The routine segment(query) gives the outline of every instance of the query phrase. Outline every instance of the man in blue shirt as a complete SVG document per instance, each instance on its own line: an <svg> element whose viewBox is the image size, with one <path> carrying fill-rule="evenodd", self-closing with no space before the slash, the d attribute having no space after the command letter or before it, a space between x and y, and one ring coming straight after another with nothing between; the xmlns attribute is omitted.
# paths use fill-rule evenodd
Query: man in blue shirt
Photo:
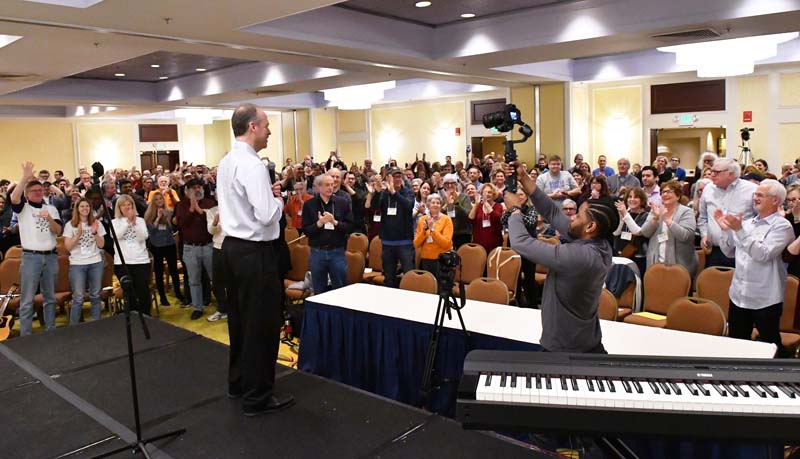
<svg viewBox="0 0 800 459"><path fill-rule="evenodd" d="M606 166L607 160L605 155L600 155L598 158L598 168L594 169L593 176L597 176L601 174L607 177L614 175L614 169L610 167Z"/></svg>
<svg viewBox="0 0 800 459"><path fill-rule="evenodd" d="M686 170L680 167L680 158L674 155L671 159L671 168L673 171L675 176L679 182L684 182L686 179Z"/></svg>

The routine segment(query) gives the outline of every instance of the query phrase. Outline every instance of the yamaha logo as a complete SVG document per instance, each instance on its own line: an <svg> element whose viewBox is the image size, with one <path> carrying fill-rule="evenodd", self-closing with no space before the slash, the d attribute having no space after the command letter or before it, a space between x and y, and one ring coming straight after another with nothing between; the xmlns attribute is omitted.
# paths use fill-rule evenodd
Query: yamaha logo
<svg viewBox="0 0 800 459"><path fill-rule="evenodd" d="M702 378L713 378L713 374L709 373L697 373L697 377Z"/></svg>

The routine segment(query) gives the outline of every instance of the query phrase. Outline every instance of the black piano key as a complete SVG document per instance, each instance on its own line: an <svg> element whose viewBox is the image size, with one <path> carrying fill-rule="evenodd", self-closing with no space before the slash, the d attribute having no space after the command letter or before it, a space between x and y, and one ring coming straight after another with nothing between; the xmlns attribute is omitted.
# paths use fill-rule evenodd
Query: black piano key
<svg viewBox="0 0 800 459"><path fill-rule="evenodd" d="M697 396L699 395L699 391L697 389L691 382L687 381L683 381L684 386L688 389L691 394L692 395Z"/></svg>
<svg viewBox="0 0 800 459"><path fill-rule="evenodd" d="M628 381L624 379L622 379L621 382L624 390L628 393L632 393L632 388Z"/></svg>
<svg viewBox="0 0 800 459"><path fill-rule="evenodd" d="M536 389L541 390L542 388L542 378L540 374L536 374L535 377L535 385Z"/></svg>
<svg viewBox="0 0 800 459"><path fill-rule="evenodd" d="M616 392L615 387L615 386L612 380L608 379L606 379L606 383L609 389L609 392L614 393Z"/></svg>
<svg viewBox="0 0 800 459"><path fill-rule="evenodd" d="M778 398L778 394L765 384L760 384L760 386L767 394L768 395L773 398Z"/></svg>
<svg viewBox="0 0 800 459"><path fill-rule="evenodd" d="M749 397L749 392L742 387L741 385L734 383L729 383L734 387L735 387L738 392L744 397Z"/></svg>
<svg viewBox="0 0 800 459"><path fill-rule="evenodd" d="M796 398L795 393L784 385L782 384L776 384L776 385L780 391L781 391L790 398Z"/></svg>
<svg viewBox="0 0 800 459"><path fill-rule="evenodd" d="M751 383L749 385L754 392L756 392L757 395L762 398L766 398L767 397L767 393L766 392L762 390L763 389L757 385L759 384Z"/></svg>
<svg viewBox="0 0 800 459"><path fill-rule="evenodd" d="M545 376L545 388L548 390L552 390L552 387L551 380L550 376Z"/></svg>
<svg viewBox="0 0 800 459"><path fill-rule="evenodd" d="M571 385L573 391L577 391L579 390L577 381L575 377L570 377L570 381Z"/></svg>
<svg viewBox="0 0 800 459"><path fill-rule="evenodd" d="M785 383L786 387L788 388L795 393L796 397L800 398L800 388L797 384L791 383Z"/></svg>
<svg viewBox="0 0 800 459"><path fill-rule="evenodd" d="M710 396L710 392L705 386L703 383L695 383L699 391L705 396Z"/></svg>
<svg viewBox="0 0 800 459"><path fill-rule="evenodd" d="M525 375L526 385L526 389L532 389L532 376L530 375Z"/></svg>
<svg viewBox="0 0 800 459"><path fill-rule="evenodd" d="M680 388L673 382L669 381L667 383L668 385L673 391L676 395L682 395Z"/></svg>
<svg viewBox="0 0 800 459"><path fill-rule="evenodd" d="M500 387L506 387L507 375L505 373L500 376Z"/></svg>
<svg viewBox="0 0 800 459"><path fill-rule="evenodd" d="M670 395L670 390L666 383L665 383L661 381L656 381L656 383L661 389L664 393L666 395Z"/></svg>
<svg viewBox="0 0 800 459"><path fill-rule="evenodd" d="M709 384L723 397L727 396L727 392L722 388L720 384L715 382L710 382Z"/></svg>
<svg viewBox="0 0 800 459"><path fill-rule="evenodd" d="M485 387L489 387L491 385L492 375L490 374L486 374L485 385Z"/></svg>
<svg viewBox="0 0 800 459"><path fill-rule="evenodd" d="M510 377L510 387L512 388L516 388L517 377L516 374L511 374Z"/></svg>
<svg viewBox="0 0 800 459"><path fill-rule="evenodd" d="M638 381L634 380L633 379L632 383L637 393L642 394L643 394L643 389L641 385Z"/></svg>
<svg viewBox="0 0 800 459"><path fill-rule="evenodd" d="M660 391L658 387L653 381L647 381L653 393L657 395L660 394Z"/></svg>
<svg viewBox="0 0 800 459"><path fill-rule="evenodd" d="M601 379L600 378L596 378L595 382L597 383L597 386L600 392L605 392L605 388Z"/></svg>
<svg viewBox="0 0 800 459"><path fill-rule="evenodd" d="M722 385L724 386L727 391L735 397L737 397L741 395L739 391L736 386L729 382L727 382Z"/></svg>
<svg viewBox="0 0 800 459"><path fill-rule="evenodd" d="M586 378L586 382L590 392L595 392L594 385L592 378L588 377Z"/></svg>
<svg viewBox="0 0 800 459"><path fill-rule="evenodd" d="M562 376L559 377L560 381L561 388L563 391L567 391L568 389L566 379L566 377L562 375Z"/></svg>

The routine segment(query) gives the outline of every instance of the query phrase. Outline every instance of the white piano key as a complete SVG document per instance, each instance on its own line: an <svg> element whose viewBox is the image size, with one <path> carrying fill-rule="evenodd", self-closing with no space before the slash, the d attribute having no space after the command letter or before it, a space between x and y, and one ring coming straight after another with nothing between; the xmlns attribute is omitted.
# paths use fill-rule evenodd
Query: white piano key
<svg viewBox="0 0 800 459"><path fill-rule="evenodd" d="M487 400L486 396L487 388L486 384L487 376L486 374L482 374L479 376L478 383L476 389L476 400L480 401Z"/></svg>
<svg viewBox="0 0 800 459"><path fill-rule="evenodd" d="M518 375L516 378L516 386L513 391L512 398L512 402L519 403L530 403L530 394L526 388L526 381L524 376Z"/></svg>

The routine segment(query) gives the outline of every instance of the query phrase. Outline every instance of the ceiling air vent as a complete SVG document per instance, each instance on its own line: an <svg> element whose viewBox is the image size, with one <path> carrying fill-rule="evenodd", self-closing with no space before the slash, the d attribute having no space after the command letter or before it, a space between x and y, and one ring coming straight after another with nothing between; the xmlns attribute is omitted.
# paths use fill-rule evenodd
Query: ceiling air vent
<svg viewBox="0 0 800 459"><path fill-rule="evenodd" d="M39 77L38 75L32 74L24 74L2 73L0 71L0 81L20 81L33 80Z"/></svg>
<svg viewBox="0 0 800 459"><path fill-rule="evenodd" d="M711 39L720 37L720 34L712 28L702 28L704 29L684 30L686 31L673 32L655 35L652 35L652 38L663 39L677 38L686 39Z"/></svg>

